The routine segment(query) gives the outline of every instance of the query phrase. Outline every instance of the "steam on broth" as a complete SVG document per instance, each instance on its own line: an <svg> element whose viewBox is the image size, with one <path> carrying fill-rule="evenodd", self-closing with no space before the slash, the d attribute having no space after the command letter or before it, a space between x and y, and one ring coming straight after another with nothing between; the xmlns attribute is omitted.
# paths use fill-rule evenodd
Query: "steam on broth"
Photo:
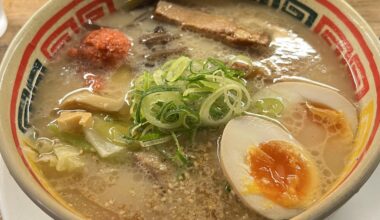
<svg viewBox="0 0 380 220"><path fill-rule="evenodd" d="M87 26L78 37L65 46L47 66L48 71L35 97L31 119L33 127L25 138L26 150L52 188L74 209L84 217L92 219L246 219L289 218L301 212L326 193L342 172L347 158L351 151L357 124L354 95L348 74L331 49L316 35L288 16L251 2L209 1L181 1L174 4L161 1L162 7L169 5L185 10L217 17L219 22L230 25L234 31L234 37L241 32L259 35L260 42L239 44L243 40L230 39L227 32L211 30L209 26L194 21L186 31L185 21L168 22L154 17L155 6L149 5L126 11L119 11ZM272 162L258 163L263 151L270 161L276 161L275 153L279 148L284 155L298 158L304 170L297 173L283 167L288 172L280 172ZM254 192L240 193L239 170L233 166L259 164L263 166L241 171L254 186ZM276 174L287 187L281 188L273 182L263 186L262 181L277 181L265 179L265 174L254 171L262 167ZM316 192L308 192L304 197L297 193L298 187L306 177L313 179ZM249 202L251 194L281 208L265 210L256 202ZM277 132L255 138L260 126L269 126ZM282 196L289 192L291 196L280 201L271 198L279 195L268 195L274 186ZM225 150L234 154L240 149L243 156L233 165L234 158L224 155ZM287 144L281 145L279 141L282 133L292 136ZM325 98L316 97L321 92L330 96ZM232 175L228 170L232 167L237 173ZM289 180L289 176L295 177L297 181ZM296 192L285 191L292 187ZM201 32L208 28L208 35ZM253 127L245 127L253 121ZM228 132L228 128L239 132ZM274 217L269 211L279 215ZM214 37L220 33L223 37Z"/></svg>

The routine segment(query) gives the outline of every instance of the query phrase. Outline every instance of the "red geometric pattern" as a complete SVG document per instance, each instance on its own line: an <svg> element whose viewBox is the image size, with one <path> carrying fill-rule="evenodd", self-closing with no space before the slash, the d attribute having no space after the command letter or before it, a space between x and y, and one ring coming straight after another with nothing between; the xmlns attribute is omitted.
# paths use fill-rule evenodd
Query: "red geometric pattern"
<svg viewBox="0 0 380 220"><path fill-rule="evenodd" d="M17 71L15 80L12 91L10 110L10 126L12 131L12 135L15 145L20 156L30 173L39 184L41 184L39 180L29 165L20 145L17 130L16 115L19 93L28 64L30 59L35 51L36 47L40 42L52 28L55 24L60 22L64 16L84 2L83 0L71 0L53 15L49 18L45 22L36 33L31 40L26 46L24 51ZM79 18L70 18L65 21L54 31L46 39L42 44L41 49L42 53L49 59L70 39L69 33L74 32L75 34L79 26L75 19ZM94 0L81 8L89 7L89 10L95 8L96 13L80 13L81 17L84 18L93 16L97 14L96 19L100 18L99 7L96 6L102 5L103 10L108 7L109 12L115 12L115 7L112 0ZM108 13L103 13L101 14L105 15Z"/></svg>
<svg viewBox="0 0 380 220"><path fill-rule="evenodd" d="M71 40L71 36L75 33L79 33L79 27L73 18L69 18L69 19L56 29L44 42L41 47L41 51L49 60L52 59L54 54L67 42Z"/></svg>
<svg viewBox="0 0 380 220"><path fill-rule="evenodd" d="M95 0L77 10L74 17L69 18L61 25L52 32L42 44L41 51L47 59L51 60L58 51L66 43L71 40L71 36L79 32L80 30L80 26L85 23L89 19L93 21L97 20L105 15L116 11L115 7L112 0Z"/></svg>
<svg viewBox="0 0 380 220"><path fill-rule="evenodd" d="M351 75L354 83L356 87L356 96L358 100L359 100L366 95L366 94L369 90L369 85L367 77L365 71L365 69L358 55L354 54L349 61L348 66L350 67L351 71Z"/></svg>
<svg viewBox="0 0 380 220"><path fill-rule="evenodd" d="M357 100L361 100L369 90L369 85L368 80L366 76L365 69L359 57L355 52L351 44L343 33L338 26L325 16L323 16L315 27L314 31L319 34L325 39L327 43L335 49L336 53L342 57L344 63L349 67L351 74L352 79L356 90L356 94Z"/></svg>
<svg viewBox="0 0 380 220"><path fill-rule="evenodd" d="M98 0L93 2L92 2L77 11L76 14L80 24L82 24L89 20L95 21L109 13L113 13L116 10L112 1L113 0ZM108 10L108 13L105 12Z"/></svg>
<svg viewBox="0 0 380 220"><path fill-rule="evenodd" d="M354 171L363 159L370 147L374 140L376 134L380 126L380 85L380 73L372 51L369 47L363 35L360 31L348 17L337 7L333 3L328 0L318 0L316 1L333 13L350 31L353 35L358 44L365 55L365 56L368 61L369 67L374 81L376 93L376 105L377 105L374 123L373 127L368 140L366 144L365 148L357 159L355 165L340 184L347 180L348 178Z"/></svg>

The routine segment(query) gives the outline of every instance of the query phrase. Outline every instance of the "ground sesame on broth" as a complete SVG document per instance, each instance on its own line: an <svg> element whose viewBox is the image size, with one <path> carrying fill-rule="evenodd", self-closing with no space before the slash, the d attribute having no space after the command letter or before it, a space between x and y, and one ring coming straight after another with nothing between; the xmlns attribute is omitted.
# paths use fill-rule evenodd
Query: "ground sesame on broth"
<svg viewBox="0 0 380 220"><path fill-rule="evenodd" d="M218 139L222 133L223 129L201 130L197 136L195 146L186 148L186 153L191 157L193 165L183 171L179 171L172 162L164 158L156 151L128 152L123 163L99 159L93 152L80 155L85 164L81 172L58 172L44 163L37 163L46 179L68 204L84 216L93 219L265 219L243 204L229 186L220 167L218 155ZM354 94L347 70L339 61L326 43L300 23L282 13L249 1L224 1L208 0L206 1L179 1L182 3L209 13L221 16L228 15L228 19L251 30L265 30L271 33L272 40L266 52L259 53L246 49L232 47L215 40L201 36L197 33L182 30L177 26L155 20L151 17L154 7L149 6L126 12L121 10L96 22L100 26L116 28L124 32L132 43L127 60L121 68L128 69L129 75L125 87L130 88L131 80L145 71L151 71L162 65L170 58L186 55L194 59L203 59L214 57L223 60L228 60L237 55L242 55L252 58L257 71L261 74L247 78L247 90L252 94L276 81L291 81L297 79L306 79L329 85L339 90L342 95L353 103ZM46 125L58 117L59 109L58 100L74 90L92 90L83 80L84 75L100 71L106 88L112 77L112 73L102 70L85 69L84 73L78 73L78 63L65 55L71 46L77 45L82 35L64 48L47 67L47 72L38 89L38 93L34 99L31 123L39 135L51 139L56 139ZM350 147L329 149L307 149L314 158L322 176L322 191L326 192L342 171L345 158L350 152ZM138 41L142 35L158 31L157 27L169 32L173 38L163 45L149 47ZM155 59L156 53L166 49L175 54L162 59ZM122 121L129 121L129 114L109 113ZM333 163L336 154L342 155L342 160ZM162 144L162 148L172 143ZM183 51L177 48L186 47Z"/></svg>
<svg viewBox="0 0 380 220"><path fill-rule="evenodd" d="M218 164L218 157L216 152L218 132L214 132L211 139L207 140L207 133L201 134L203 141L188 152L195 157L194 166L186 171L184 180L178 181L177 175L167 172L160 181L153 180L150 174L143 171L139 168L134 167L129 163L120 165L105 163L94 156L86 156L86 166L83 173L66 176L57 175L56 171L43 167L44 174L52 186L67 202L81 213L94 219L104 219L106 215L111 216L110 212L117 219L265 219L242 205L235 194L229 191L226 181Z"/></svg>

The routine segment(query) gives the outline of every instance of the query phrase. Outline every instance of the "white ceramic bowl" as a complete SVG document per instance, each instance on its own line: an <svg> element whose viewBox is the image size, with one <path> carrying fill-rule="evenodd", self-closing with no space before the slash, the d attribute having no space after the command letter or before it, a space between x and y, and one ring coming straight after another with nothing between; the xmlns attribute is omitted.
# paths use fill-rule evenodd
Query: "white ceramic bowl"
<svg viewBox="0 0 380 220"><path fill-rule="evenodd" d="M14 39L9 47L0 67L0 149L3 157L12 175L23 190L33 201L52 217L62 219L78 219L82 216L74 211L60 198L40 175L38 169L29 161L22 148L23 144L20 138L29 124L28 117L32 104L33 97L38 84L46 73L44 65L72 36L78 33L81 26L87 19L95 20L114 12L126 3L126 0L78 0L56 1L51 0L31 17ZM358 13L343 0L256 0L275 10L280 10L305 24L307 28L319 35L327 42L347 66L356 92L360 113L359 127L355 143L355 150L343 174L334 187L319 201L300 215L294 219L319 219L331 213L355 194L369 177L378 164L380 157L379 127L380 121L380 77L379 73L380 61L379 44L377 38L369 26Z"/></svg>

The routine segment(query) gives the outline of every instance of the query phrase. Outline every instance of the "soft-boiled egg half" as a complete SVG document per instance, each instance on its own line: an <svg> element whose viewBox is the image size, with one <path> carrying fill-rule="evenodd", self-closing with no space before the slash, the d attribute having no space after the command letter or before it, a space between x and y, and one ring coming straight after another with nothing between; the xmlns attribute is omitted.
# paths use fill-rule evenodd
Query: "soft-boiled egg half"
<svg viewBox="0 0 380 220"><path fill-rule="evenodd" d="M342 144L346 144L352 142L358 126L358 119L356 107L336 90L326 86L303 82L280 82L265 88L256 93L252 98L255 103L262 102L266 100L275 99L279 100L283 106L283 111L278 119L295 137L300 138L300 142L307 145L314 145L319 147L326 143L330 138L338 141Z"/></svg>
<svg viewBox="0 0 380 220"><path fill-rule="evenodd" d="M222 136L220 148L220 159L222 168L230 184L234 190L246 205L255 210L264 216L273 219L286 219L295 216L301 212L319 197L319 177L317 169L312 159L297 140L294 139L283 127L269 120L253 116L241 116L230 121L226 126Z"/></svg>
<svg viewBox="0 0 380 220"><path fill-rule="evenodd" d="M287 219L295 216L300 213L313 203L320 195L322 185L325 186L324 176L317 167L316 155L321 155L317 164L324 164L334 173L333 167L341 168L344 161L334 161L334 154L352 144L358 123L356 107L336 90L327 86L303 82L280 82L267 87L256 93L253 97L256 113L267 116L244 116L233 119L225 126L220 146L220 159L223 170L231 186L244 203L264 216L273 219Z"/></svg>

